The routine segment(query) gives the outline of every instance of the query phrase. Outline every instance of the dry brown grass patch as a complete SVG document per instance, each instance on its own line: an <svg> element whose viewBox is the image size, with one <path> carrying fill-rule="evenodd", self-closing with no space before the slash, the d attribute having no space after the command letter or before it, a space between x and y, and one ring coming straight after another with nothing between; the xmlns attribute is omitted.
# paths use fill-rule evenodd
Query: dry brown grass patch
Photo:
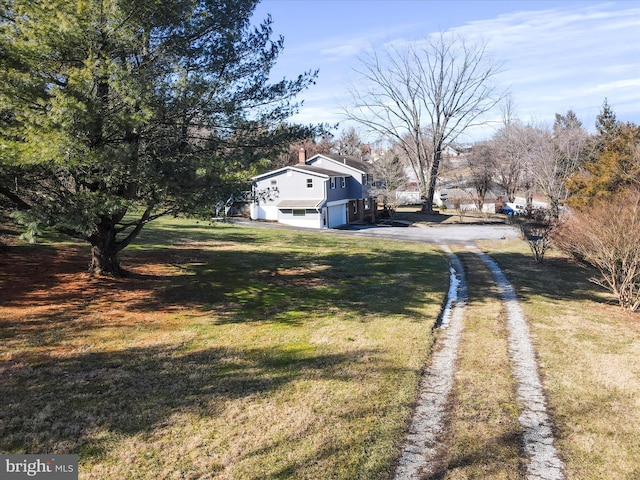
<svg viewBox="0 0 640 480"><path fill-rule="evenodd" d="M556 446L565 463L568 480L625 479L640 478L640 363L640 315L622 311L611 296L586 280L588 274L557 251L552 251L549 260L537 267L529 256L525 244L516 240L484 245L498 261L518 293L534 339L553 424L556 428Z"/></svg>

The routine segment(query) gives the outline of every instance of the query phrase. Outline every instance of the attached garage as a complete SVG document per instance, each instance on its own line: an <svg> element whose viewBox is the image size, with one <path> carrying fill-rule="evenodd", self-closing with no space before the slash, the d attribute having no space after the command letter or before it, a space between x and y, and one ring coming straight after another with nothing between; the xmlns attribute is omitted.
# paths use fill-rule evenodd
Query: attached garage
<svg viewBox="0 0 640 480"><path fill-rule="evenodd" d="M335 205L331 205L327 206L328 228L333 228L347 224L347 202Z"/></svg>

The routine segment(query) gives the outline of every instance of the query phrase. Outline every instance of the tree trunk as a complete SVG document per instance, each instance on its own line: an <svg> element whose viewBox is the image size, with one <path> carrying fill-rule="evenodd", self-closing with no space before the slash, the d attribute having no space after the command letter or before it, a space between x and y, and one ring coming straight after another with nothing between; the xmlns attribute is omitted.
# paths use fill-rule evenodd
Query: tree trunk
<svg viewBox="0 0 640 480"><path fill-rule="evenodd" d="M98 275L105 275L115 277L121 277L126 276L126 271L121 268L118 257L118 253L122 249L116 240L116 234L115 229L112 223L103 221L98 227L97 232L89 237L89 241L91 244L91 262L89 266L89 272Z"/></svg>
<svg viewBox="0 0 640 480"><path fill-rule="evenodd" d="M118 256L118 252L111 249L104 249L99 246L93 245L91 251L92 256L89 268L89 272L99 275L105 275L115 277L122 277L126 275L126 271L120 267Z"/></svg>
<svg viewBox="0 0 640 480"><path fill-rule="evenodd" d="M431 214L434 213L433 206L435 192L438 176L439 170L439 166L441 159L441 149L442 149L441 145L437 145L434 151L433 161L430 169L429 182L426 199L423 205L422 209L423 211Z"/></svg>

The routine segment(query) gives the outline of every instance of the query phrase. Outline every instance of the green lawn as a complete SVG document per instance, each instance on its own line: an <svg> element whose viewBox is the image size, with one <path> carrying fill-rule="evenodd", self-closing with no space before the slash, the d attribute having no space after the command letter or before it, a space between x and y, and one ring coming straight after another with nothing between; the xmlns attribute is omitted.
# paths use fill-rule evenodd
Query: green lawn
<svg viewBox="0 0 640 480"><path fill-rule="evenodd" d="M3 293L0 308L0 451L15 453L80 453L80 478L361 479L387 479L394 465L414 399L418 377L433 344L433 327L448 288L447 258L427 245L349 238L343 235L201 223L168 218L148 227L123 257L123 265L134 273L130 279L97 281L83 272L88 260L86 246L69 244L22 245L12 247L0 258L0 287Z"/></svg>

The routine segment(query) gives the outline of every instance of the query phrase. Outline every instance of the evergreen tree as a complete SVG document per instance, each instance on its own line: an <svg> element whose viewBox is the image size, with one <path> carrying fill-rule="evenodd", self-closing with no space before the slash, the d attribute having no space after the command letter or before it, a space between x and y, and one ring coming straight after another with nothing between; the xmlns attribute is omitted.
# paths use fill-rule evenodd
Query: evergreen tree
<svg viewBox="0 0 640 480"><path fill-rule="evenodd" d="M225 197L248 175L253 162L273 149L313 134L316 128L288 125L285 121L297 110L296 95L313 83L315 73L308 72L291 81L269 82L269 73L283 47L283 38L272 40L271 18L252 28L250 18L258 0L71 0L50 0L41 3L28 0L0 0L0 196L21 212L18 217L27 225L46 225L89 242L92 247L92 272L123 275L117 254L135 238L146 223L162 214L195 213Z"/></svg>
<svg viewBox="0 0 640 480"><path fill-rule="evenodd" d="M564 115L556 113L555 116L554 128L554 132L563 131L582 128L582 123L575 114L572 110L568 110L566 114Z"/></svg>
<svg viewBox="0 0 640 480"><path fill-rule="evenodd" d="M605 98L602 109L596 119L596 129L598 133L601 137L606 137L610 135L614 128L617 122L615 114L612 109L609 105L607 99Z"/></svg>
<svg viewBox="0 0 640 480"><path fill-rule="evenodd" d="M580 171L575 173L568 181L568 185L571 195L568 203L577 207L589 205L597 199L603 199L614 202L621 193L629 189L640 190L640 126L630 123L621 123L617 122L607 136L602 148L595 159L586 163Z"/></svg>

